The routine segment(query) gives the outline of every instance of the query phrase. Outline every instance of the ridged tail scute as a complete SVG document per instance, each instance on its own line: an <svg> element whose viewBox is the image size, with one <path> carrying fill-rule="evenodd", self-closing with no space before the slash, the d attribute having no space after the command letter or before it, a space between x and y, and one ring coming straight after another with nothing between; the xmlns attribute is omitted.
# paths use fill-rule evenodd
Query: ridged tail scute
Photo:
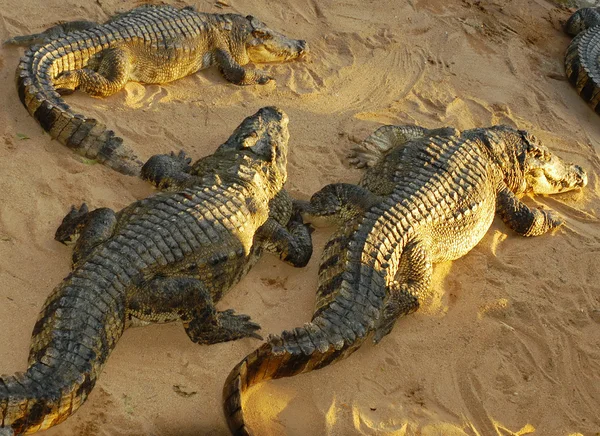
<svg viewBox="0 0 600 436"><path fill-rule="evenodd" d="M565 58L565 68L568 79L583 99L587 101L598 114L600 114L600 65L598 62L600 55L600 27L596 26L582 32L575 37L569 46Z"/></svg>
<svg viewBox="0 0 600 436"><path fill-rule="evenodd" d="M65 382L69 378L61 371L51 371L49 367L38 363L30 367L26 373L18 373L13 376L4 376L0 378L0 435L9 430L17 434L28 434L47 429L62 422L78 409L94 386L96 377L91 364L73 380L66 384L61 383L61 376ZM73 367L69 372L73 375L75 371Z"/></svg>
<svg viewBox="0 0 600 436"><path fill-rule="evenodd" d="M139 175L142 163L132 151L124 146L122 138L117 137L114 132L98 121L73 112L53 86L53 78L65 71L83 68L87 61L94 53L102 50L103 46L79 48L84 43L71 42L65 37L40 47L36 46L30 48L21 59L16 74L16 82L19 98L28 111L51 137L84 157L103 163L121 173L129 175Z"/></svg>
<svg viewBox="0 0 600 436"><path fill-rule="evenodd" d="M28 434L47 429L65 420L81 406L93 388L106 361L124 331L125 309L124 279L113 275L110 270L118 271L116 262L98 258L94 263L74 271L48 298L33 330L28 370L24 373L0 377L0 436L7 434Z"/></svg>
<svg viewBox="0 0 600 436"><path fill-rule="evenodd" d="M345 341L340 334L332 333L336 331L325 318L319 318L308 324L290 331L285 331L279 336L270 336L266 343L244 358L230 373L225 383L223 391L223 403L224 411L229 428L233 435L239 436L252 434L245 421L242 404L242 394L251 387L263 381L291 376L319 369L345 358L358 348L365 338L356 337L354 341ZM328 330L328 336L323 332Z"/></svg>

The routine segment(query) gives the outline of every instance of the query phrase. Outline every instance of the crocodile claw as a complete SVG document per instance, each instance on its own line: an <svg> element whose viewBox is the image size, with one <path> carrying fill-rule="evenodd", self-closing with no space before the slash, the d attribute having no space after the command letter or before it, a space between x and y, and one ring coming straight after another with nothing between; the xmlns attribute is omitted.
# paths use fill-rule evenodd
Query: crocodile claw
<svg viewBox="0 0 600 436"><path fill-rule="evenodd" d="M560 217L558 213L553 210L542 210L540 211L544 214L545 222L550 230L551 229L561 226L566 222Z"/></svg>
<svg viewBox="0 0 600 436"><path fill-rule="evenodd" d="M188 157L185 151L184 150L180 150L176 155L173 151L169 154L173 159L178 161L182 163L183 165L187 167L192 162L192 158Z"/></svg>
<svg viewBox="0 0 600 436"><path fill-rule="evenodd" d="M261 340L264 338L255 331L260 330L260 325L250 320L250 316L245 314L237 314L231 309L230 309L217 313L217 317L219 325L223 330L229 332L228 340L233 340L248 337L255 338Z"/></svg>
<svg viewBox="0 0 600 436"><path fill-rule="evenodd" d="M262 75L257 79L257 83L263 85L261 84L266 84L271 82L275 80L273 77L266 75Z"/></svg>

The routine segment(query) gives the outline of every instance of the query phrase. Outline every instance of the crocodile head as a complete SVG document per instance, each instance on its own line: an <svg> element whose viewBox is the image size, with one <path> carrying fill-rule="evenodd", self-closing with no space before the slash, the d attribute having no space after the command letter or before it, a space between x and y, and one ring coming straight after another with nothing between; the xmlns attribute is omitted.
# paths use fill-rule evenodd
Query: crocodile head
<svg viewBox="0 0 600 436"><path fill-rule="evenodd" d="M525 182L527 186L526 190L538 194L551 194L560 193L586 186L587 182L587 173L579 166L563 161L561 158L550 152L548 148L532 135L523 131L519 131L526 148L524 157L523 170Z"/></svg>
<svg viewBox="0 0 600 436"><path fill-rule="evenodd" d="M251 30L246 43L246 49L251 62L255 63L268 62L282 62L292 60L308 53L308 46L305 40L301 40L291 39L267 27L264 23L249 14L246 18L250 25Z"/></svg>
<svg viewBox="0 0 600 436"><path fill-rule="evenodd" d="M227 155L234 156L237 161L241 155L245 165L264 175L276 191L280 190L287 178L287 159L289 135L288 126L289 119L286 113L275 107L263 107L254 114L243 120L226 142L217 149L215 156L222 156L227 160Z"/></svg>

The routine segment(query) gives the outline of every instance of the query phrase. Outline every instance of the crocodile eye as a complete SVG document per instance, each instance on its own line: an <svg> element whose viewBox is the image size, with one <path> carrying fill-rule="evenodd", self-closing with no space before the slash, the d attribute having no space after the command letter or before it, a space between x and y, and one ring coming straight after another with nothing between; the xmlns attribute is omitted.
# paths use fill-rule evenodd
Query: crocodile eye
<svg viewBox="0 0 600 436"><path fill-rule="evenodd" d="M257 29L252 32L252 34L253 36L260 39L264 40L271 39L272 37L269 33L262 30Z"/></svg>

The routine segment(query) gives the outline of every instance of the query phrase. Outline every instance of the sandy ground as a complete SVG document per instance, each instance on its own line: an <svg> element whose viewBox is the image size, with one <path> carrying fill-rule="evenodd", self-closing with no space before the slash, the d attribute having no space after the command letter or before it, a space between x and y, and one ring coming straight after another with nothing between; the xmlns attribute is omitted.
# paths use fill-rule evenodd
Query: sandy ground
<svg viewBox="0 0 600 436"><path fill-rule="evenodd" d="M212 152L244 118L262 106L275 104L290 114L291 150L288 187L295 196L307 198L326 183L358 180L361 172L348 168L344 158L350 145L385 123L418 123L427 127L452 126L461 129L503 123L532 131L560 155L587 168L590 182L585 191L525 200L557 210L568 223L553 234L531 239L518 237L497 220L481 243L462 260L435 266L435 294L416 315L403 319L377 347L366 345L347 360L320 371L263 384L249 394L246 406L249 422L259 435L577 435L597 435L600 429L600 228L598 219L600 120L563 78L563 54L570 40L559 27L570 13L547 1L395 0L333 2L329 0L230 0L230 6L219 10L211 0L193 3L200 11L250 13L291 36L308 40L313 53L308 61L266 66L278 83L242 88L227 83L212 69L161 87L129 83L124 91L102 101L78 93L66 98L76 109L113 127L141 157L183 148L196 158ZM71 250L53 240L53 233L70 206L85 201L92 207L122 207L153 192L144 182L115 173L104 166L87 164L47 136L20 104L12 82L21 49L0 48L0 265L0 374L25 370L31 331L39 310L50 291L69 271ZM260 343L252 339L206 347L192 344L179 324L130 329L120 341L88 402L62 425L48 431L47 435L227 435L221 408L221 387L231 367ZM314 258L306 269L294 269L268 256L219 304L250 315L262 325L264 334L300 325L311 318L320 252L332 229L317 229ZM0 0L0 38L38 31L59 20L88 19L103 21L112 13L138 5L136 1L99 0L93 1L51 0L42 8L33 0Z"/></svg>

